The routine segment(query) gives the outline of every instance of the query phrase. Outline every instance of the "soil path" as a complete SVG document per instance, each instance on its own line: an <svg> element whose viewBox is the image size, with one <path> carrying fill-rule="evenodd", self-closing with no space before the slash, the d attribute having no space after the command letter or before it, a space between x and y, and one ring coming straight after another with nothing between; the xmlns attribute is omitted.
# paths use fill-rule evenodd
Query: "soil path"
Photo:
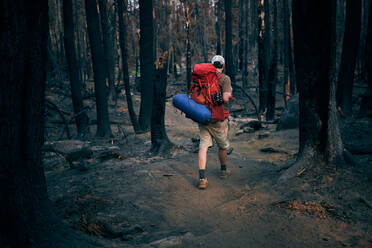
<svg viewBox="0 0 372 248"><path fill-rule="evenodd" d="M332 215L318 199L323 199L330 204L331 200L326 197L314 197L313 201L301 198L300 192L313 192L310 184L292 184L299 188L293 189L291 185L283 186L276 183L285 162L293 158L297 150L298 130L274 132L275 126L268 126L263 130L253 133L236 134L239 127L238 122L234 122L230 131L231 141L234 151L228 158L228 165L232 172L231 176L223 181L219 177L219 166L216 146L212 147L208 153L207 174L210 186L205 190L197 190L197 145L190 140L197 137L197 126L167 104L166 124L168 135L175 144L183 146L171 158L147 157L149 134L134 136L129 140L132 153L125 145L122 150L130 156L125 159L113 159L96 164L85 171L77 171L64 164L46 171L49 193L61 216L75 229L104 238L105 247L245 247L372 247L372 242L370 218L372 209L366 207L360 219L346 219L339 214ZM261 148L272 148L271 153L260 152ZM337 204L331 206L337 209Z"/></svg>

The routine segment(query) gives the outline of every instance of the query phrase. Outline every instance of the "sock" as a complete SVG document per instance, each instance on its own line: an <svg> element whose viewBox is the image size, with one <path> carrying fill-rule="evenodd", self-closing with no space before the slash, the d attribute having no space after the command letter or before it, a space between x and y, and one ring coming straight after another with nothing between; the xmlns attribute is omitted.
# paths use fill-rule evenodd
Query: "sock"
<svg viewBox="0 0 372 248"><path fill-rule="evenodd" d="M205 170L199 170L199 179L205 179Z"/></svg>
<svg viewBox="0 0 372 248"><path fill-rule="evenodd" d="M222 164L221 165L221 170L226 170L226 165Z"/></svg>

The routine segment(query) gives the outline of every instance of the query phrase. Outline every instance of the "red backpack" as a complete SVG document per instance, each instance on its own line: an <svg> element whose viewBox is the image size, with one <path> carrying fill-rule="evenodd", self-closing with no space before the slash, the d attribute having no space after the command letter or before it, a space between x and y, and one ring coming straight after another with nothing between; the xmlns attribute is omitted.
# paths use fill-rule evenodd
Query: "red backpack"
<svg viewBox="0 0 372 248"><path fill-rule="evenodd" d="M221 74L217 76L217 71L213 64L207 63L202 63L194 65L193 71L191 76L192 82L189 95L191 98L193 100L199 104L203 104L211 111L212 115L212 122L220 121L224 121L229 115L228 110L224 110L224 103L222 95L222 91L219 85L219 80L218 80L221 76Z"/></svg>

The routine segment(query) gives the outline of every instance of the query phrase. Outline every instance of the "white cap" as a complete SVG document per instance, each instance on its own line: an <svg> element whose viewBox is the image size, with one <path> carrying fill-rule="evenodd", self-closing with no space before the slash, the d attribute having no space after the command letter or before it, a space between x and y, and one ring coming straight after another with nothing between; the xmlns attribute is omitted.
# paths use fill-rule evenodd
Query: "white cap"
<svg viewBox="0 0 372 248"><path fill-rule="evenodd" d="M211 63L214 64L216 62L220 62L221 64L225 64L225 59L220 55L216 55L212 58Z"/></svg>

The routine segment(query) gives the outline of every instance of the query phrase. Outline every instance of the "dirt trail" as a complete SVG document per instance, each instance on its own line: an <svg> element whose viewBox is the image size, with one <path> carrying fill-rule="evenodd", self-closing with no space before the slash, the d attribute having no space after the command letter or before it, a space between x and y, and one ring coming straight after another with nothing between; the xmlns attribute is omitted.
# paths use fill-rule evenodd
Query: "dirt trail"
<svg viewBox="0 0 372 248"><path fill-rule="evenodd" d="M176 152L172 158L150 157L146 154L150 147L149 134L132 136L129 141L133 153L128 153L128 147L123 146L123 151L131 156L125 159L113 159L96 164L85 171L78 171L65 165L46 171L49 194L61 216L74 228L94 235L104 237L105 247L260 247L371 247L372 243L370 216L371 208L363 208L363 216L359 219L343 219L338 215L332 215L318 199L328 200L327 195L320 197L314 197L313 204L307 204L309 198L302 198L301 192L314 192L310 183L295 183L284 186L276 183L285 162L293 158L297 150L298 130L274 132L276 126L269 126L257 132L235 135L239 128L238 123L233 124L230 134L234 151L228 158L228 165L233 174L223 181L218 177L219 167L216 147L211 148L208 154L207 171L210 186L205 190L197 190L197 145L190 140L197 137L197 126L167 104L166 127L171 141L184 147ZM272 148L271 153L261 152L261 148Z"/></svg>

